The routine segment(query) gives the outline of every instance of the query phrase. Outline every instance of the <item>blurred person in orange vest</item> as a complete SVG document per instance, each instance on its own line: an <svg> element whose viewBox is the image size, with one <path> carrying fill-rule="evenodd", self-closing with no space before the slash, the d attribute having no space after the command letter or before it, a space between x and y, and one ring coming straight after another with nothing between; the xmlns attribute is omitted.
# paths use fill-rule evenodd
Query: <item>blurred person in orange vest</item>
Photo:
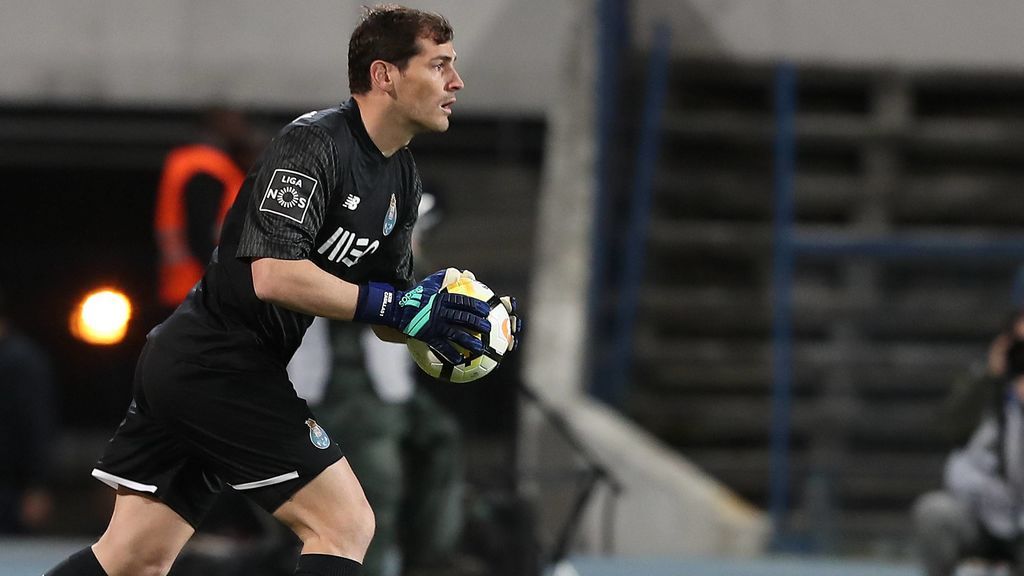
<svg viewBox="0 0 1024 576"><path fill-rule="evenodd" d="M174 148L166 157L159 186L155 209L154 230L160 255L159 280L159 301L161 306L172 309L181 303L202 275L207 261L218 242L223 221L244 179L245 172L254 160L262 144L243 112L217 107L204 112L201 123L201 136L197 141Z"/></svg>

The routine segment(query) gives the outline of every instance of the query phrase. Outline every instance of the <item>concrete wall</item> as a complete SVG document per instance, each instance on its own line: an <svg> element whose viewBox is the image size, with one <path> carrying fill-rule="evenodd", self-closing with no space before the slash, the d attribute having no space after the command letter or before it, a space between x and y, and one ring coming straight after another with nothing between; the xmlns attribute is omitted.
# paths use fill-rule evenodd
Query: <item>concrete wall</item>
<svg viewBox="0 0 1024 576"><path fill-rule="evenodd" d="M253 2L246 0L164 0L140 3L129 0L10 0L4 4L4 16L0 21L0 101L117 104L174 104L219 101L259 106L299 108L328 105L347 96L347 42L359 19L362 5L373 1L333 0L292 0L276 2ZM555 93L552 41L561 37L571 17L566 0L451 0L411 1L406 4L443 13L453 22L460 68L467 85L456 109L540 113Z"/></svg>
<svg viewBox="0 0 1024 576"><path fill-rule="evenodd" d="M799 61L876 65L955 68L963 67L1018 68L1024 66L1024 54L1019 41L1019 26L1024 20L1024 3L1013 0L635 0L634 18L636 38L647 43L653 23L665 21L673 26L673 45L676 52L705 55L724 55L731 58L761 60L788 58Z"/></svg>
<svg viewBox="0 0 1024 576"><path fill-rule="evenodd" d="M0 101L118 104L202 103L215 100L266 107L306 108L333 102L347 96L346 61L347 41L364 0L293 0L255 3L248 0L164 0L140 3L129 0L7 0L0 26ZM1021 67L1024 63L1024 50L1020 49L1018 24L1024 21L1024 3L1014 0L642 0L634 0L635 37L645 43L654 21L671 22L677 52L755 59L788 58L922 66ZM457 30L456 46L467 87L460 99L460 109L508 113L544 113L554 102L560 74L560 54L574 21L590 16L593 8L565 0L408 0L409 5L439 11L448 16Z"/></svg>
<svg viewBox="0 0 1024 576"><path fill-rule="evenodd" d="M753 555L763 550L768 535L765 517L631 422L597 404L583 393L582 361L588 342L585 319L593 209L595 147L593 94L597 65L593 18L579 18L561 44L559 96L549 111L549 136L538 224L537 266L531 291L525 379L540 398L564 416L572 430L621 481L624 489L614 503L615 513L607 526L608 492L590 502L574 551L604 553L604 537L610 534L615 553L667 555ZM539 503L541 539L552 543L571 511L572 484L544 484L535 477L565 476L579 457L531 404L524 409L521 443L522 470L527 471L523 483ZM583 14L594 0L575 0Z"/></svg>

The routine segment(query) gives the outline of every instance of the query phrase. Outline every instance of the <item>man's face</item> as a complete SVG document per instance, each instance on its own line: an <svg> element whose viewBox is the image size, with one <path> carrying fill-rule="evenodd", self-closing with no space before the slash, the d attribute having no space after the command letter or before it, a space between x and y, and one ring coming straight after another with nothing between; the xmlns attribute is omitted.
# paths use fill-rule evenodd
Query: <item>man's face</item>
<svg viewBox="0 0 1024 576"><path fill-rule="evenodd" d="M454 93L463 88L464 84L454 66L456 55L451 43L437 44L429 39L421 38L417 41L421 51L409 60L405 69L398 73L395 82L395 97L397 111L405 117L413 134L425 132L442 132L448 129L452 106L456 99Z"/></svg>

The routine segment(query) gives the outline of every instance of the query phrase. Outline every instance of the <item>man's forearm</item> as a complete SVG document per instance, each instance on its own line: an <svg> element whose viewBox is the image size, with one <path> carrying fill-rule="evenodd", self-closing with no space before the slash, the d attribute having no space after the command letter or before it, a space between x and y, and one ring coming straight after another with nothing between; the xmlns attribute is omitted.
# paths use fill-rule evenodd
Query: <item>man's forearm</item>
<svg viewBox="0 0 1024 576"><path fill-rule="evenodd" d="M397 343L405 343L408 338L404 333L396 329L385 326L377 325L373 325L373 330L378 339L386 342Z"/></svg>
<svg viewBox="0 0 1024 576"><path fill-rule="evenodd" d="M308 260L283 260L268 258L252 261L253 286L257 296L260 300L303 313L333 319L351 321L359 298L359 289L357 285L347 282L324 271Z"/></svg>

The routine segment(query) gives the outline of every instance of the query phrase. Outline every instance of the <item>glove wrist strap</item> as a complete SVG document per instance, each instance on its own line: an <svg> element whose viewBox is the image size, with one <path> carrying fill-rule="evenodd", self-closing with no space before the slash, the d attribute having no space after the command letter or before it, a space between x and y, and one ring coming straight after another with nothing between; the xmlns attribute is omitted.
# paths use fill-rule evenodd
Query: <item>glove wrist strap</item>
<svg viewBox="0 0 1024 576"><path fill-rule="evenodd" d="M382 325L399 328L398 302L403 294L387 283L369 282L368 284L359 284L359 295L353 318L354 322Z"/></svg>

